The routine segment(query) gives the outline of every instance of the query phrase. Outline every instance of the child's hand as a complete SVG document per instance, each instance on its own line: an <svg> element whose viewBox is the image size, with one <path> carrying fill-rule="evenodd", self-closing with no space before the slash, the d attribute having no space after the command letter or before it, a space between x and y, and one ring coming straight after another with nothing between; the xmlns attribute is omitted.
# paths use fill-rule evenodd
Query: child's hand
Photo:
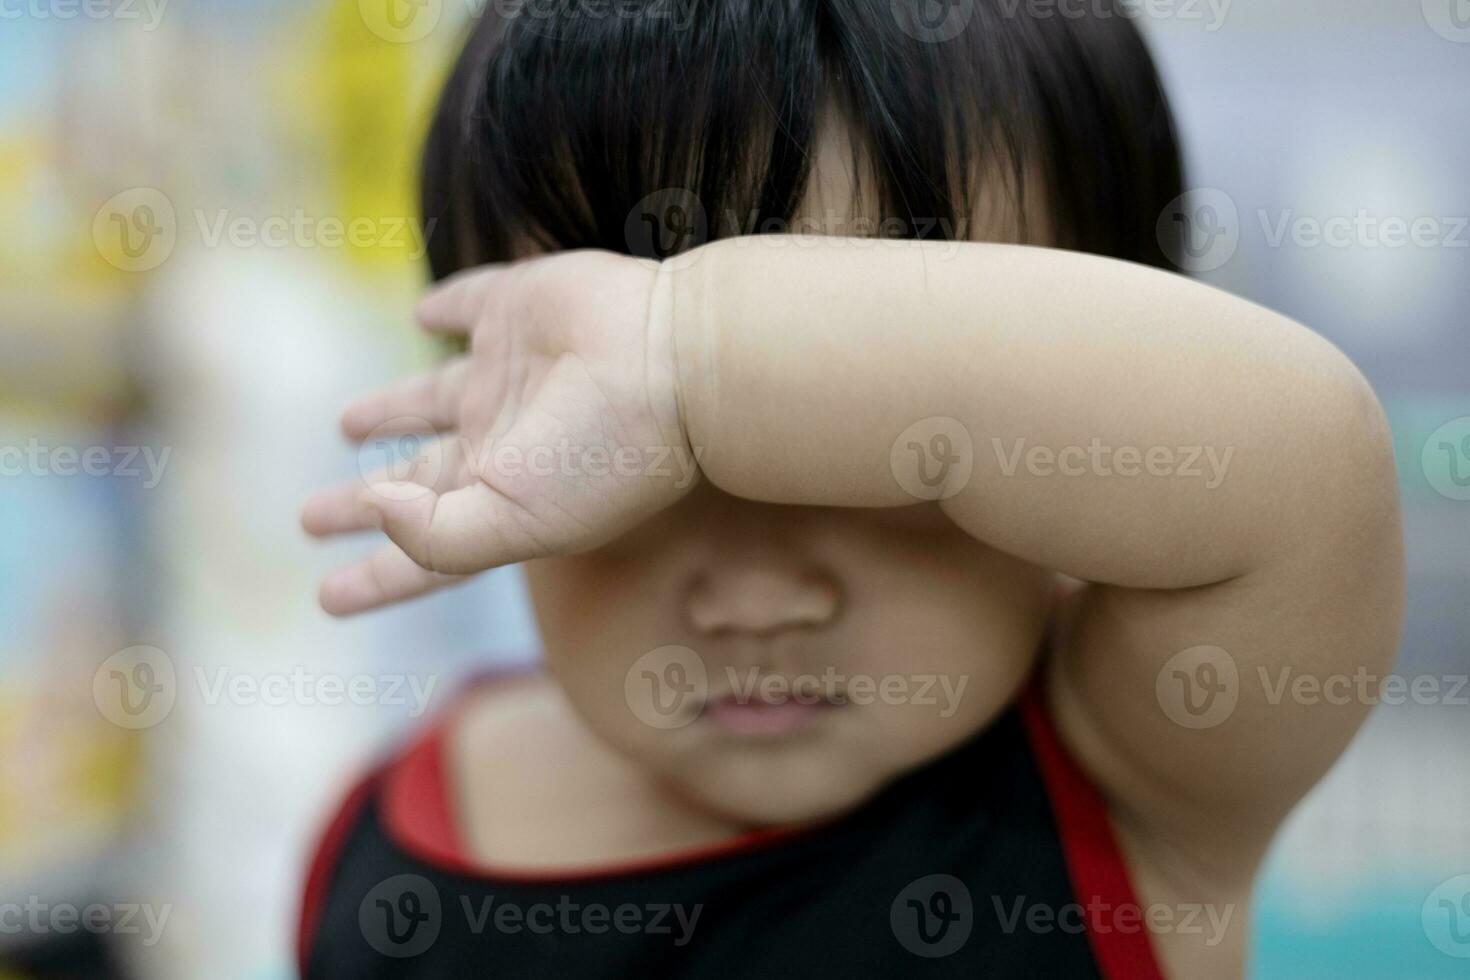
<svg viewBox="0 0 1470 980"><path fill-rule="evenodd" d="M441 437L398 471L316 494L305 506L302 525L313 534L326 535L381 527L395 544L362 563L339 570L323 582L321 600L328 612L346 614L412 597L468 574L519 561L594 549L681 498L698 478L677 402L675 363L667 316L652 314L658 264L600 252L577 252L465 272L428 294L415 311L422 327L432 333L469 335L472 354L357 401L343 414L343 430L356 441L418 433Z"/></svg>

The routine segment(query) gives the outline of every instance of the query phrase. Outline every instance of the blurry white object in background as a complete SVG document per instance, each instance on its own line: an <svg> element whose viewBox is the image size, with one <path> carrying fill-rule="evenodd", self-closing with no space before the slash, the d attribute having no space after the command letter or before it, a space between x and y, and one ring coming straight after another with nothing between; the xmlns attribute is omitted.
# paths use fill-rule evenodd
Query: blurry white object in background
<svg viewBox="0 0 1470 980"><path fill-rule="evenodd" d="M179 694L170 717L155 729L157 782L147 826L157 845L142 860L143 892L174 902L173 920L161 946L141 954L149 977L274 975L286 970L307 854L329 806L386 739L442 705L466 670L531 655L536 641L514 571L501 572L429 600L350 621L332 621L315 606L316 584L325 571L377 544L316 545L298 529L297 513L308 491L359 475L357 456L335 429L340 409L356 394L412 369L424 356L406 322L401 330L369 329L384 313L338 265L301 252L211 250L174 258L151 299L147 348L161 441L174 451L154 522L164 603L154 642L174 660ZM365 676L371 704L333 704L338 690Z"/></svg>

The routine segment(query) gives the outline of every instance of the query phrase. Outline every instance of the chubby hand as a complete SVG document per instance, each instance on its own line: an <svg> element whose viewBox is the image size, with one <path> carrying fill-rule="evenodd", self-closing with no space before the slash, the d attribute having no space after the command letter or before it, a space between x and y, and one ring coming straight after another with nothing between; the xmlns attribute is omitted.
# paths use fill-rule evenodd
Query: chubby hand
<svg viewBox="0 0 1470 980"><path fill-rule="evenodd" d="M369 558L331 573L322 584L320 598L326 611L341 616L410 598L495 566L594 549L680 499L698 479L678 403L676 366L668 316L661 313L659 264L605 252L581 251L465 271L433 290L418 305L415 318L429 333L468 335L471 352L423 375L363 397L345 411L341 428L354 441L423 437L424 443L411 462L313 495L303 509L302 524L311 535L325 536L380 528L392 542Z"/></svg>

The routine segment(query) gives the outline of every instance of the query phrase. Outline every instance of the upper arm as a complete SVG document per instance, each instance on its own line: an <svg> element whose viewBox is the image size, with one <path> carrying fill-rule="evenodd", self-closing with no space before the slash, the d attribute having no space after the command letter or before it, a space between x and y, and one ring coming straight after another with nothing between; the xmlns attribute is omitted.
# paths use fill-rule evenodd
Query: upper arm
<svg viewBox="0 0 1470 980"><path fill-rule="evenodd" d="M1200 859L1249 866L1284 815L1338 757L1371 708L1377 684L1393 662L1401 614L1402 564L1397 494L1387 431L1376 402L1363 383L1317 446L1304 445L1301 474L1310 474L1310 486L1282 486L1279 500L1261 500L1262 519L1282 528L1277 544L1255 566L1226 580L1177 591L1090 585L1072 600L1059 625L1051 688L1057 723L1068 745L1133 828ZM1212 548L1208 536L1200 536L1189 547Z"/></svg>

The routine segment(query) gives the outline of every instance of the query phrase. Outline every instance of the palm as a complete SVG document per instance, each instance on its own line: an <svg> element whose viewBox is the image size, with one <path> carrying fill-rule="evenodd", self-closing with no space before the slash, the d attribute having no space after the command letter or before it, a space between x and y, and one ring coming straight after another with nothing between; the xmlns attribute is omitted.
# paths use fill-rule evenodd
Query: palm
<svg viewBox="0 0 1470 980"><path fill-rule="evenodd" d="M516 266L477 270L434 292L420 307L420 320L429 331L470 333L473 352L432 373L361 400L344 415L344 429L355 439L388 432L432 432L440 437L407 474L391 474L322 494L308 503L302 522L315 534L331 534L380 525L396 543L371 559L336 574L323 585L323 604L332 612L350 612L416 595L467 574L508 563L596 548L674 501L690 489L692 470L669 464L690 457L674 402L672 356L650 343L648 305L655 270L649 264L598 253L576 253Z"/></svg>

